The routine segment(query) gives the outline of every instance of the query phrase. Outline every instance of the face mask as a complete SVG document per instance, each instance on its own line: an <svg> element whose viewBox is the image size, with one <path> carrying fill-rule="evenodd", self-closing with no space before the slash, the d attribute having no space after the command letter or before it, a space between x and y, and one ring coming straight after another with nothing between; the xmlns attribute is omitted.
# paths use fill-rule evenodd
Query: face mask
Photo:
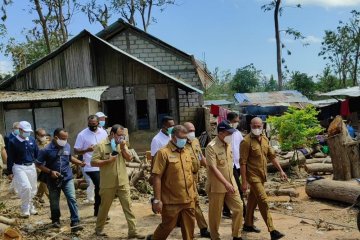
<svg viewBox="0 0 360 240"><path fill-rule="evenodd" d="M95 132L97 130L97 126L88 126L89 130L93 132Z"/></svg>
<svg viewBox="0 0 360 240"><path fill-rule="evenodd" d="M45 136L37 139L41 142L45 142L47 140Z"/></svg>
<svg viewBox="0 0 360 240"><path fill-rule="evenodd" d="M232 142L232 135L229 135L224 138L224 142L228 143L226 144L231 144Z"/></svg>
<svg viewBox="0 0 360 240"><path fill-rule="evenodd" d="M104 127L105 125L105 121L99 121L99 126Z"/></svg>
<svg viewBox="0 0 360 240"><path fill-rule="evenodd" d="M170 135L171 135L172 131L174 127L171 127L167 129L167 134Z"/></svg>
<svg viewBox="0 0 360 240"><path fill-rule="evenodd" d="M194 138L195 140L195 132L190 132L191 133L188 133L187 137L191 142Z"/></svg>
<svg viewBox="0 0 360 240"><path fill-rule="evenodd" d="M239 123L237 121L236 123L232 123L231 126L235 129L238 127Z"/></svg>
<svg viewBox="0 0 360 240"><path fill-rule="evenodd" d="M67 144L67 140L65 140L57 139L56 141L59 146L63 147Z"/></svg>
<svg viewBox="0 0 360 240"><path fill-rule="evenodd" d="M20 134L20 130L19 129L15 129L13 132L16 136Z"/></svg>
<svg viewBox="0 0 360 240"><path fill-rule="evenodd" d="M111 142L111 147L113 151L117 151L117 145L115 139L116 138L112 138L110 144Z"/></svg>
<svg viewBox="0 0 360 240"><path fill-rule="evenodd" d="M29 132L22 132L22 136L25 138L26 138L30 137L31 133Z"/></svg>
<svg viewBox="0 0 360 240"><path fill-rule="evenodd" d="M176 137L176 146L181 149L184 148L185 144L186 146L187 139L181 139Z"/></svg>
<svg viewBox="0 0 360 240"><path fill-rule="evenodd" d="M259 129L251 129L251 132L256 136L260 136L262 134L262 130L264 129L261 128Z"/></svg>

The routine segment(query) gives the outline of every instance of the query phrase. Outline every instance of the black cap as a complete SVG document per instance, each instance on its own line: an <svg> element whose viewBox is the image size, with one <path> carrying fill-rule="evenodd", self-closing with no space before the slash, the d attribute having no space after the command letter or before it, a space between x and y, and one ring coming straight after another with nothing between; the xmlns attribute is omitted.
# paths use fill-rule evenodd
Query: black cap
<svg viewBox="0 0 360 240"><path fill-rule="evenodd" d="M226 131L230 133L234 133L236 130L232 127L230 126L230 122L226 120L225 120L221 122L220 122L217 127L218 132L222 131Z"/></svg>

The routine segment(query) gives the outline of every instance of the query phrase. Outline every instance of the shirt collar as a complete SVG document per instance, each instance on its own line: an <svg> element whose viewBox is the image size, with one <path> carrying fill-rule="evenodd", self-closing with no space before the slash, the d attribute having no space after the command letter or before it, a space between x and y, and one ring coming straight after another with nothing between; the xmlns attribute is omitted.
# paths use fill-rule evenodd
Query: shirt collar
<svg viewBox="0 0 360 240"><path fill-rule="evenodd" d="M218 144L223 146L227 146L227 144L220 140L220 139L217 135L215 139L217 143Z"/></svg>
<svg viewBox="0 0 360 240"><path fill-rule="evenodd" d="M168 146L171 150L173 152L178 151L176 152L181 152L184 150L182 149L177 148L177 146L171 141L169 141Z"/></svg>
<svg viewBox="0 0 360 240"><path fill-rule="evenodd" d="M24 139L22 138L18 135L16 137L20 142L29 141L29 138L28 137Z"/></svg>
<svg viewBox="0 0 360 240"><path fill-rule="evenodd" d="M165 134L162 130L161 128L159 132L163 135L167 137L170 137L170 135Z"/></svg>

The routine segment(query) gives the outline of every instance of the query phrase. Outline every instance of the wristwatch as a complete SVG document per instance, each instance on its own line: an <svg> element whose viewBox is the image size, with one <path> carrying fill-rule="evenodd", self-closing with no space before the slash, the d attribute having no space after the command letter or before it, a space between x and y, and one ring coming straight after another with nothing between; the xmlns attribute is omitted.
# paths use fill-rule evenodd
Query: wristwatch
<svg viewBox="0 0 360 240"><path fill-rule="evenodd" d="M160 200L154 199L153 202L155 204L157 204L161 202Z"/></svg>

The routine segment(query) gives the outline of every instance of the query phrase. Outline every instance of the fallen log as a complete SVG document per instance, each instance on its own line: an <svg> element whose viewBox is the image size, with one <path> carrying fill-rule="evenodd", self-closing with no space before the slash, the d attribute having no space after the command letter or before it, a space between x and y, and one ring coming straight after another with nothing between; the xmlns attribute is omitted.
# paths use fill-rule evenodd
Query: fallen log
<svg viewBox="0 0 360 240"><path fill-rule="evenodd" d="M331 158L316 158L312 159L308 159L306 160L306 164L322 163L332 163L332 162Z"/></svg>
<svg viewBox="0 0 360 240"><path fill-rule="evenodd" d="M350 204L356 203L355 202L360 193L360 189L359 184L355 181L338 181L327 179L323 179L306 183L305 190L308 196L312 198L325 199L337 201Z"/></svg>
<svg viewBox="0 0 360 240"><path fill-rule="evenodd" d="M299 195L300 194L296 191L297 190L293 188L290 188L286 189L267 189L266 192L268 195L272 196L276 195L274 196L283 196L298 197Z"/></svg>
<svg viewBox="0 0 360 240"><path fill-rule="evenodd" d="M133 186L142 178L145 176L144 170L141 170L141 171L134 173L130 181L130 185Z"/></svg>
<svg viewBox="0 0 360 240"><path fill-rule="evenodd" d="M279 160L279 164L281 165L282 169L287 169L291 167L291 160L289 159L287 160ZM278 171L277 169L272 163L268 163L267 168L269 173L270 172ZM299 165L301 165L305 164L305 160L306 162L305 156L301 153L299 153Z"/></svg>
<svg viewBox="0 0 360 240"><path fill-rule="evenodd" d="M2 223L8 225L16 225L17 223L15 219L11 219L3 216L0 216L0 223Z"/></svg>
<svg viewBox="0 0 360 240"><path fill-rule="evenodd" d="M315 163L311 164L306 164L305 167L306 172L311 174L312 173L316 173L320 172L327 173L331 173L333 172L333 168L332 164L326 163Z"/></svg>

